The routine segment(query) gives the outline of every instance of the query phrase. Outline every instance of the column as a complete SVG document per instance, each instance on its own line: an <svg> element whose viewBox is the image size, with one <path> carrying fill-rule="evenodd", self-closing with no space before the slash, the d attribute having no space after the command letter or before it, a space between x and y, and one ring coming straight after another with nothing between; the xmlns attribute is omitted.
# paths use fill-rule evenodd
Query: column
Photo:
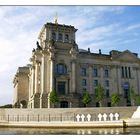
<svg viewBox="0 0 140 140"><path fill-rule="evenodd" d="M50 62L50 93L53 89L54 87L54 61L51 57Z"/></svg>
<svg viewBox="0 0 140 140"><path fill-rule="evenodd" d="M32 70L31 77L32 78L31 81L31 97L33 97L34 93L35 81L35 66L32 66ZM32 106L34 109L34 104ZM31 100L32 100L32 99L31 98Z"/></svg>
<svg viewBox="0 0 140 140"><path fill-rule="evenodd" d="M39 80L39 63L40 62L36 61L35 68L35 94L38 93L39 93L39 84L38 86Z"/></svg>
<svg viewBox="0 0 140 140"><path fill-rule="evenodd" d="M117 71L117 85L118 87L117 86L118 92L121 96L121 75L120 66L118 66L116 67Z"/></svg>
<svg viewBox="0 0 140 140"><path fill-rule="evenodd" d="M34 102L34 107L36 108L40 108L40 99L39 86L39 63L40 62L36 61L35 66L35 89Z"/></svg>
<svg viewBox="0 0 140 140"><path fill-rule="evenodd" d="M89 93L92 94L93 92L93 83L92 76L93 78L92 73L92 66L89 66Z"/></svg>
<svg viewBox="0 0 140 140"><path fill-rule="evenodd" d="M53 90L54 90L54 62L53 58L50 58L50 86L49 93ZM48 96L48 108L50 108L50 107L49 94Z"/></svg>
<svg viewBox="0 0 140 140"><path fill-rule="evenodd" d="M104 83L104 70L102 65L100 65L100 82L98 81L101 85L102 87Z"/></svg>
<svg viewBox="0 0 140 140"><path fill-rule="evenodd" d="M47 57L45 53L43 51L42 57L41 72L41 91L40 104L40 108L46 108L47 106Z"/></svg>
<svg viewBox="0 0 140 140"><path fill-rule="evenodd" d="M72 62L72 72L71 83L72 89L72 93L76 93L76 63L74 59Z"/></svg>

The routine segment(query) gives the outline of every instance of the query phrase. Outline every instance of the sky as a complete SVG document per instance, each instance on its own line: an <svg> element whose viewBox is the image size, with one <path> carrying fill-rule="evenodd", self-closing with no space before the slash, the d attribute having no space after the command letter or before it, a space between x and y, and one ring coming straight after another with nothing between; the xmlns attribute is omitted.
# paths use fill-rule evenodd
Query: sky
<svg viewBox="0 0 140 140"><path fill-rule="evenodd" d="M39 32L44 24L48 22L54 22L54 18L57 12L58 18L58 23L61 24L72 25L78 29L76 36L76 41L79 48L88 49L89 47L91 51L97 53L100 48L104 54L108 54L112 50L118 50L120 51L129 50L136 53L140 56L140 48L139 50L140 42L140 6L0 6L0 105L9 104L13 102L13 79L16 72L18 68L26 65L30 63L29 59L31 58L33 48L36 48L36 42L38 39Z"/></svg>

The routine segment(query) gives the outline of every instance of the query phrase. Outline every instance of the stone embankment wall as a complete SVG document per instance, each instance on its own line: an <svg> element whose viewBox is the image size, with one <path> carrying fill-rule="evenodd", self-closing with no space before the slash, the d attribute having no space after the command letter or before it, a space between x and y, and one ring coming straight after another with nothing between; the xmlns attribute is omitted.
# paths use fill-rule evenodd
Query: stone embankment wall
<svg viewBox="0 0 140 140"><path fill-rule="evenodd" d="M135 107L109 107L91 108L68 108L64 109L60 108L42 109L0 109L0 120L7 120L7 116L44 116L57 116L55 117L59 116L75 118L76 115L78 114L82 115L82 114L86 115L90 114L92 116L92 120L97 120L98 117L97 117L99 113L103 114L104 113L108 114L111 113L119 113L119 119L126 119L131 118L133 114L137 109L136 105Z"/></svg>

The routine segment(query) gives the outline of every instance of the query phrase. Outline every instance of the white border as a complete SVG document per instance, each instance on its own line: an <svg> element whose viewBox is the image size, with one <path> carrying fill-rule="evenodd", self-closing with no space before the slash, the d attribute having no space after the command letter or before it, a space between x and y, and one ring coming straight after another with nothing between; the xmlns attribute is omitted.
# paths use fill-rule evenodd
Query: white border
<svg viewBox="0 0 140 140"><path fill-rule="evenodd" d="M140 0L0 0L0 5L140 5Z"/></svg>

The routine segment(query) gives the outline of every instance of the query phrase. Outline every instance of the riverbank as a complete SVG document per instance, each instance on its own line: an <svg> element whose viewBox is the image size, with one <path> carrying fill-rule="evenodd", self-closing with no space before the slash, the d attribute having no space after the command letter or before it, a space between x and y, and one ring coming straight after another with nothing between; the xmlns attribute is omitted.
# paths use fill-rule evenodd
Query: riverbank
<svg viewBox="0 0 140 140"><path fill-rule="evenodd" d="M117 121L114 122L112 121L108 121L104 122L104 121L99 122L101 121L85 122L27 122L29 123L25 122L0 122L0 127L14 127L29 128L98 128L96 127L101 128L122 128L123 126L123 121L121 120Z"/></svg>
<svg viewBox="0 0 140 140"><path fill-rule="evenodd" d="M85 128L83 129L88 128L118 128L135 127L140 127L140 119L127 119L127 120L111 121L100 121L84 122L27 122L29 123L25 122L0 122L0 127L8 127L25 128Z"/></svg>
<svg viewBox="0 0 140 140"><path fill-rule="evenodd" d="M90 128L117 128L136 127L140 127L140 118L139 111L140 113L140 108L136 107L101 107L99 108L73 108L61 109L57 108L53 109L0 109L0 127L4 127L29 128L77 128L83 128L81 129Z"/></svg>

